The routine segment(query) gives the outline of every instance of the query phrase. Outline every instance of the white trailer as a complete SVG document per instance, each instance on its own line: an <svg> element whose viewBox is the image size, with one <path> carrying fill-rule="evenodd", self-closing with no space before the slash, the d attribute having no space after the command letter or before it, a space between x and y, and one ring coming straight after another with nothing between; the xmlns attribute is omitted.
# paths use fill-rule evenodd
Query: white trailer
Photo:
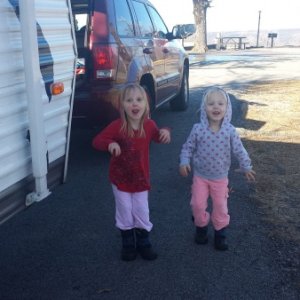
<svg viewBox="0 0 300 300"><path fill-rule="evenodd" d="M74 40L73 21L70 0L0 0L0 7L0 224L18 212L24 209L31 204L47 197L55 185L64 182L66 178L74 91L76 62L76 44Z"/></svg>

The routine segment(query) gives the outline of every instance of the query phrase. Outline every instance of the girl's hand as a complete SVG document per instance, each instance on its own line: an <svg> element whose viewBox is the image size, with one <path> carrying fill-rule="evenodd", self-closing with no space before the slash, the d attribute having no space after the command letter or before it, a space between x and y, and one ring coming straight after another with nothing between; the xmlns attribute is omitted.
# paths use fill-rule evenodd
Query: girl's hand
<svg viewBox="0 0 300 300"><path fill-rule="evenodd" d="M249 181L255 182L255 178L256 172L253 170L249 170L251 171L245 172L245 176L248 182Z"/></svg>
<svg viewBox="0 0 300 300"><path fill-rule="evenodd" d="M179 172L181 176L186 177L187 177L190 172L191 172L191 168L190 165L183 165L179 167Z"/></svg>
<svg viewBox="0 0 300 300"><path fill-rule="evenodd" d="M236 169L235 171L240 173L244 173L247 180L248 181L250 181L255 182L255 178L256 172L253 170L251 170L246 172L240 169Z"/></svg>
<svg viewBox="0 0 300 300"><path fill-rule="evenodd" d="M159 132L159 138L160 142L166 144L170 143L171 139L170 135L170 131L166 129L160 129Z"/></svg>
<svg viewBox="0 0 300 300"><path fill-rule="evenodd" d="M108 146L108 150L111 154L111 155L115 156L119 156L121 153L121 149L118 143L114 142L112 144L111 142Z"/></svg>

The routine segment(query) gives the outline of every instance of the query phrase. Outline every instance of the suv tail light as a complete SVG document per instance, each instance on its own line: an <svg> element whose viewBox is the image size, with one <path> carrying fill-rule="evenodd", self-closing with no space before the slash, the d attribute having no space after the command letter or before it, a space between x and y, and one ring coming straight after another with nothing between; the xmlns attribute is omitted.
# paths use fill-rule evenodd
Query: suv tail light
<svg viewBox="0 0 300 300"><path fill-rule="evenodd" d="M109 80L113 80L115 77L117 65L118 56L117 53L117 47L113 45L94 45L92 50L93 54L93 58L94 76L95 79Z"/></svg>

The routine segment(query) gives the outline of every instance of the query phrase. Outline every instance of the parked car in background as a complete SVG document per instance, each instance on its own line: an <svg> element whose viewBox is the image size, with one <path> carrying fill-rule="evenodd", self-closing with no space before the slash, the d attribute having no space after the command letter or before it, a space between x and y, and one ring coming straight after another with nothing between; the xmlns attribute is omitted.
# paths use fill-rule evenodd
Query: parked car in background
<svg viewBox="0 0 300 300"><path fill-rule="evenodd" d="M76 63L76 75L84 75L85 73L85 65L83 60L82 62L79 58Z"/></svg>
<svg viewBox="0 0 300 300"><path fill-rule="evenodd" d="M91 125L102 126L118 117L118 102L121 89L129 82L138 82L144 87L147 93L152 111L164 103L169 102L172 109L177 110L184 110L188 107L189 99L189 59L187 54L178 39L180 35L175 35L169 31L162 18L150 2L146 0L100 0L96 1L76 0L71 0L75 26L79 62L77 75L73 114L73 122L80 120L86 121Z"/></svg>

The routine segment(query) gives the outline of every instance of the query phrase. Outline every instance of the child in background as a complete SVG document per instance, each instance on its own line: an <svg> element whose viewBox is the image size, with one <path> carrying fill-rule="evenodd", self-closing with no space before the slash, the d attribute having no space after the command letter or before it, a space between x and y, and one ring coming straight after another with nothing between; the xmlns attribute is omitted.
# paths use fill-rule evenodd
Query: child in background
<svg viewBox="0 0 300 300"><path fill-rule="evenodd" d="M98 150L109 151L111 155L109 171L109 175L115 200L116 211L115 215L116 227L120 229L122 238L122 243L121 260L130 261L136 259L138 252L143 259L150 260L156 259L157 255L152 248L149 238L149 233L153 226L149 217L148 194L150 187L149 160L149 148L151 141L165 144L170 142L170 131L167 129L159 129L153 120L149 119L149 105L145 91L140 85L134 84L128 84L122 92L120 103L120 119L115 120L93 139L93 147Z"/></svg>
<svg viewBox="0 0 300 300"><path fill-rule="evenodd" d="M226 228L229 224L230 218L227 205L228 191L228 174L231 163L231 150L237 158L240 166L240 171L244 173L247 179L251 181L255 180L255 172L252 170L251 161L247 153L235 128L231 123L232 109L230 99L228 95L223 89L216 87L211 87L206 90L204 94L200 109L200 123L194 124L191 132L181 151L179 172L182 176L186 177L191 170L190 162L192 159L193 167L193 178L191 204L194 222L196 227L195 242L198 244L206 244L208 240L207 232L210 219L210 215L207 209L208 196L212 198L212 209L211 220L215 230L214 239L214 245L217 250L227 250L228 246L226 242Z"/></svg>

